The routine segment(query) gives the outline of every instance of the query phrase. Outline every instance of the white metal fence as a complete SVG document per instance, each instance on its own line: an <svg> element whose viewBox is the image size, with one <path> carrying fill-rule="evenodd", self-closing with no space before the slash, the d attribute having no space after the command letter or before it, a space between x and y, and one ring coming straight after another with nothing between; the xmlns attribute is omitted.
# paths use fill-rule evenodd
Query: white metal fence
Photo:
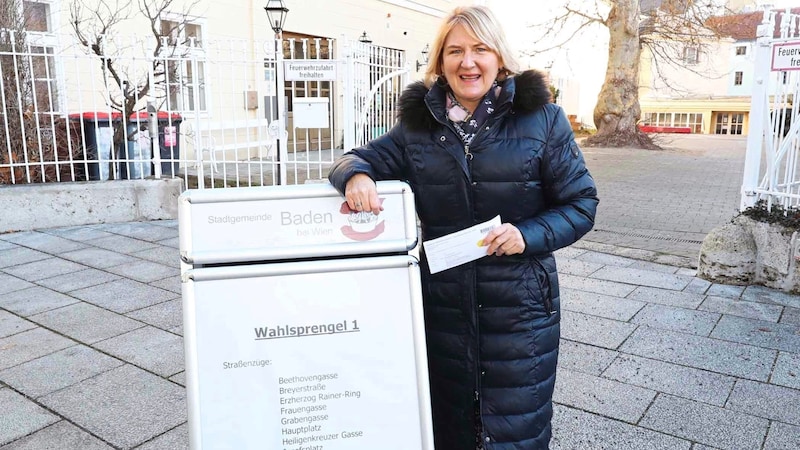
<svg viewBox="0 0 800 450"><path fill-rule="evenodd" d="M408 76L403 53L358 42L340 45L333 39L283 39L279 55L276 41L189 41L181 46L162 39L160 51L138 39L102 39L106 58L90 53L70 36L21 35L11 31L0 31L0 184L107 180L181 176L189 187L254 186L297 183L325 178L329 167L345 146L349 149L387 130L394 122L394 106ZM329 60L337 66L337 78L279 82L283 77L281 60ZM326 99L327 124L313 128L295 127L296 109L307 98ZM278 112L278 95L282 95L286 110Z"/></svg>
<svg viewBox="0 0 800 450"><path fill-rule="evenodd" d="M780 12L765 10L762 22L758 27L754 56L754 78L741 205L742 209L752 206L759 200L765 201L769 207L776 204L787 208L800 206L800 117L799 104L795 101L800 93L800 78L795 70L774 70L772 58L775 45L791 44L795 47L800 47L800 16L793 14L788 9Z"/></svg>
<svg viewBox="0 0 800 450"><path fill-rule="evenodd" d="M386 132L394 124L400 94L408 82L408 70L404 52L397 50L374 46L360 42L353 42L347 51L348 57L346 80L348 98L354 102L345 106L346 121L350 124L344 142L345 149L358 147Z"/></svg>

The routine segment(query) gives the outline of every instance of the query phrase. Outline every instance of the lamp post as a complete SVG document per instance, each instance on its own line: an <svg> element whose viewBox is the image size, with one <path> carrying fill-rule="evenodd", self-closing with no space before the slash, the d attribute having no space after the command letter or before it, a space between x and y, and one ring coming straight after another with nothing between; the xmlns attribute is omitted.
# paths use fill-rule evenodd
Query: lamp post
<svg viewBox="0 0 800 450"><path fill-rule="evenodd" d="M419 71L421 67L423 67L427 65L429 61L429 55L430 51L429 48L429 44L426 44L424 48L422 49L420 53L422 58L422 62L421 63L418 59L416 62L416 69L417 73Z"/></svg>
<svg viewBox="0 0 800 450"><path fill-rule="evenodd" d="M282 32L289 9L285 5L283 0L268 0L267 4L264 8L266 12L270 26L275 34L275 49L277 113L279 127L278 138L278 147L276 155L278 165L277 184L281 185L286 178L286 166L282 162L288 158L284 107L285 109L284 94L284 80L283 53Z"/></svg>

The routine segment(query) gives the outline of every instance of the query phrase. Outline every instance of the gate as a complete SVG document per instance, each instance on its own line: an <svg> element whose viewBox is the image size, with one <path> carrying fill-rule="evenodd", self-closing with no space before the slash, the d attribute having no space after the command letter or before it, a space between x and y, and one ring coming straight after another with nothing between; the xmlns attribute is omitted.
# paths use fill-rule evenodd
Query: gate
<svg viewBox="0 0 800 450"><path fill-rule="evenodd" d="M800 48L800 28L798 24L799 16L786 8L783 12L766 10L761 23L757 29L757 37L754 54L754 79L751 104L750 121L740 208L744 209L753 205L760 200L766 201L769 208L776 203L784 208L797 207L800 203L800 114L796 100L800 92L800 75L797 71L800 67L785 68L780 65L773 54L777 48ZM763 160L766 167L760 166Z"/></svg>
<svg viewBox="0 0 800 450"><path fill-rule="evenodd" d="M237 157L221 161L224 169L235 174L235 185L292 184L301 184L308 180L322 180L327 174L327 170L338 154L336 141L338 98L336 79L338 72L338 60L334 59L335 40L327 38L291 37L263 43L263 57L255 62L263 66L263 77L256 92L263 93L262 97L254 99L263 109L261 126L267 138L266 144L260 148L257 157L244 161ZM218 167L220 161L211 151L211 164L212 174L222 172ZM286 65L300 69L289 71L300 77L287 77L285 69ZM313 106L313 120L309 120L308 108ZM231 177L221 174L226 179Z"/></svg>
<svg viewBox="0 0 800 450"><path fill-rule="evenodd" d="M400 94L408 82L408 69L404 51L382 47L363 42L346 40L338 43L340 56L335 58L337 43L334 39L311 38L289 38L282 41L282 55L270 50L270 43L266 42L264 64L267 95L263 99L269 142L267 155L269 159L264 167L263 151L259 153L261 163L257 166L233 162L237 180L252 178L252 171L261 174L267 171L273 184L297 184L312 180L322 180L336 157L349 150L358 147L388 131L394 125ZM284 69L287 65L312 65L329 62L321 69L312 71L300 79L288 77ZM278 91L270 89L273 83L284 86L283 110L279 112ZM313 113L304 114L304 109L315 110L328 120L323 124L315 124ZM336 100L343 98L341 109ZM212 153L212 167L217 165ZM342 135L337 137L337 130L342 130ZM261 183L267 179L262 174ZM343 89L339 96L337 89Z"/></svg>
<svg viewBox="0 0 800 450"><path fill-rule="evenodd" d="M345 96L344 111L345 115L344 138L344 151L358 147L388 131L395 123L399 98L408 81L409 68L403 51L376 46L362 42L350 42L346 45Z"/></svg>

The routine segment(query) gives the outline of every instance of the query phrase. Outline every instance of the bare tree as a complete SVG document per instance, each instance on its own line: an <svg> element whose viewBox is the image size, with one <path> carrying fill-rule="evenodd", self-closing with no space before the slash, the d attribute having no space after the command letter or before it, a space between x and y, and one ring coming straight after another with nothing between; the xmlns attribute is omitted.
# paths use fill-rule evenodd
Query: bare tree
<svg viewBox="0 0 800 450"><path fill-rule="evenodd" d="M639 72L642 53L645 49L652 57L655 74L662 74L666 67L683 67L684 48L692 48L699 53L720 38L719 34L707 25L709 17L726 12L720 0L596 0L592 3L581 0L569 0L553 20L533 27L547 35L559 35L564 36L555 45L541 49L534 49L531 54L541 53L555 49L594 27L605 27L609 32L608 60L604 82L599 94L593 117L598 132L584 141L584 145L591 146L658 148L649 135L640 131L637 124L641 116L639 100Z"/></svg>
<svg viewBox="0 0 800 450"><path fill-rule="evenodd" d="M183 35L192 10L200 0L189 2L178 0L138 0L134 2L127 0L73 0L70 6L70 25L78 41L89 53L97 56L106 84L106 94L110 107L121 114L125 120L145 108L145 98L163 99L169 94L169 84L179 77L174 58L185 55L187 42L177 42L176 36ZM131 52L134 44L119 38L123 23L138 20L145 20L147 33L142 38L149 42L146 48L149 63L143 66L132 64ZM116 125L114 133L115 148L123 144L127 134L124 127ZM182 19L163 22L167 14Z"/></svg>

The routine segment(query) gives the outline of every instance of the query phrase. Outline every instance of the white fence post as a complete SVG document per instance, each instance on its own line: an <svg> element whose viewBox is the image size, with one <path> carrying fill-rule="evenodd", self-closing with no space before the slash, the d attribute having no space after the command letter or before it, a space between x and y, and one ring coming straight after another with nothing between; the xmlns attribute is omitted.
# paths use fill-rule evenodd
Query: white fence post
<svg viewBox="0 0 800 450"><path fill-rule="evenodd" d="M288 147L288 120L286 112L285 93L285 79L283 57L283 44L282 31L276 35L277 44L276 53L276 79L277 87L276 91L277 101L277 113L279 128L280 128L278 139L279 144L278 153L278 164L279 184L284 185L288 184L287 175Z"/></svg>
<svg viewBox="0 0 800 450"><path fill-rule="evenodd" d="M774 26L773 19L769 11L765 10L762 22L757 29L757 38L754 50L754 80L751 100L750 123L749 128L740 206L741 210L754 205L757 199L756 190L759 184L760 172L760 164L762 156L764 143L764 135L769 122L768 111L768 88L770 72L771 43Z"/></svg>
<svg viewBox="0 0 800 450"><path fill-rule="evenodd" d="M157 100L155 93L157 82L154 69L156 65L155 63L158 56L155 53L155 47L150 41L147 48L148 50L147 58L148 64L148 71L147 75L150 88L146 96L146 110L148 114L148 128L150 140L150 145L152 161L154 170L153 174L156 179L162 178L161 163L161 155L159 139L159 125L157 117L157 110L156 106Z"/></svg>
<svg viewBox="0 0 800 450"><path fill-rule="evenodd" d="M355 114L355 99L354 62L353 47L343 35L341 40L343 47L345 72L343 105L344 109L343 151L347 152L355 147L355 131L356 127Z"/></svg>

